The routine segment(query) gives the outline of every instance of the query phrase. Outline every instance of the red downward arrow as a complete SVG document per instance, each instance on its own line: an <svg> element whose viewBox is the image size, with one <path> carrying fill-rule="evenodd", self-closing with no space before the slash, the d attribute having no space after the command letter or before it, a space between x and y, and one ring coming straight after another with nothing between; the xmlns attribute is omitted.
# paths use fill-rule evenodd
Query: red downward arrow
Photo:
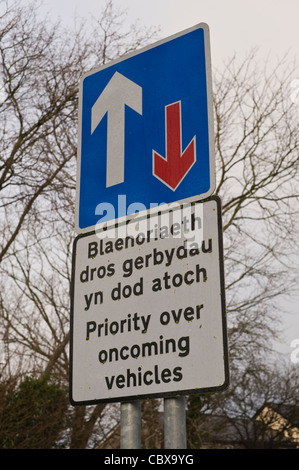
<svg viewBox="0 0 299 470"><path fill-rule="evenodd" d="M161 156L157 152L153 151L153 174L174 191L178 186L196 161L195 140L195 135L182 154L181 139L181 101L165 106L166 112L166 159Z"/></svg>

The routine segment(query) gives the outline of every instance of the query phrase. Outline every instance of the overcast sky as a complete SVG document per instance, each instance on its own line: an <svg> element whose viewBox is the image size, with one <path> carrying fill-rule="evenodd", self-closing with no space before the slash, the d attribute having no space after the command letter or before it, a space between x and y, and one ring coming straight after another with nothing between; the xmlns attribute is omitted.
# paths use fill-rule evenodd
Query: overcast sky
<svg viewBox="0 0 299 470"><path fill-rule="evenodd" d="M138 18L143 26L161 26L161 38L174 34L201 22L206 22L210 26L212 58L212 62L215 66L224 59L230 57L236 52L243 55L253 47L259 46L263 54L281 57L287 52L298 57L299 43L298 25L299 17L299 0L293 0L139 0L114 0L114 5L127 10L127 20L129 25ZM60 17L64 24L71 24L75 13L79 16L87 17L91 14L97 15L105 4L105 0L44 0L44 7L55 18Z"/></svg>
<svg viewBox="0 0 299 470"><path fill-rule="evenodd" d="M237 53L241 60L252 47L260 47L260 57L270 57L277 59L288 53L291 61L295 57L299 60L299 0L114 0L114 5L127 11L127 25L133 24L138 18L140 25L151 26L161 26L161 39L186 29L198 23L205 22L210 28L212 66L221 66L222 61ZM74 15L89 18L90 13L96 17L106 4L106 0L43 0L43 11L48 11L54 20L60 18L65 27L73 24ZM299 337L299 314L298 307L293 305L290 309L292 314L286 323L287 327L284 349L291 352L290 345L291 341Z"/></svg>

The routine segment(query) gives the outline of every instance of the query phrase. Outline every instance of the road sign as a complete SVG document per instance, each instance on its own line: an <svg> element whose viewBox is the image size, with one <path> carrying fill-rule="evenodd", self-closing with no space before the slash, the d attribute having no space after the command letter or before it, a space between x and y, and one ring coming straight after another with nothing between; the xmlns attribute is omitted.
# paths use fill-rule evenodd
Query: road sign
<svg viewBox="0 0 299 470"><path fill-rule="evenodd" d="M187 201L203 199L212 194L215 187L210 51L208 25L200 24L194 27L86 73L80 82L79 105L78 161L76 216L76 229L78 233L90 232L96 225L133 215L137 210L144 213L156 205L166 204L175 201Z"/></svg>
<svg viewBox="0 0 299 470"><path fill-rule="evenodd" d="M147 217L138 216L128 224L116 225L105 231L79 235L74 243L71 308L71 327L70 360L71 369L70 396L72 404L90 404L99 402L120 401L146 397L180 395L203 391L221 390L227 386L228 376L221 219L219 197L212 197L206 201L177 207L171 212L167 211Z"/></svg>

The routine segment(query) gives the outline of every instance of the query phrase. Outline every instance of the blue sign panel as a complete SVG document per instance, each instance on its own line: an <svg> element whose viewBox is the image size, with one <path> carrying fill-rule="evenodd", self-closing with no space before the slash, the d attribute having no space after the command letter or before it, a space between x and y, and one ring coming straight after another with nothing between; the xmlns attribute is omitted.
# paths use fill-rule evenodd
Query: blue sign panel
<svg viewBox="0 0 299 470"><path fill-rule="evenodd" d="M183 32L85 74L80 83L78 162L76 215L76 230L80 233L93 230L98 223L119 219L139 211L150 209L155 206L178 201L182 202L203 199L212 194L215 188L211 78L210 64L209 32L206 24L200 24Z"/></svg>

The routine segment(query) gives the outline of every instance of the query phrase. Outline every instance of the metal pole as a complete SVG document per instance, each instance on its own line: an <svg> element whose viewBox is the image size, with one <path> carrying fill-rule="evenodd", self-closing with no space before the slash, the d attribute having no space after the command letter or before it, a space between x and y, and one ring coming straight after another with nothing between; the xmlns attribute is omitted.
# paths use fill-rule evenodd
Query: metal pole
<svg viewBox="0 0 299 470"><path fill-rule="evenodd" d="M185 401L185 397L180 397L176 398L164 398L164 449L186 449L186 422Z"/></svg>
<svg viewBox="0 0 299 470"><path fill-rule="evenodd" d="M120 449L141 449L141 401L135 401L133 402L127 402L121 403L120 435Z"/></svg>

